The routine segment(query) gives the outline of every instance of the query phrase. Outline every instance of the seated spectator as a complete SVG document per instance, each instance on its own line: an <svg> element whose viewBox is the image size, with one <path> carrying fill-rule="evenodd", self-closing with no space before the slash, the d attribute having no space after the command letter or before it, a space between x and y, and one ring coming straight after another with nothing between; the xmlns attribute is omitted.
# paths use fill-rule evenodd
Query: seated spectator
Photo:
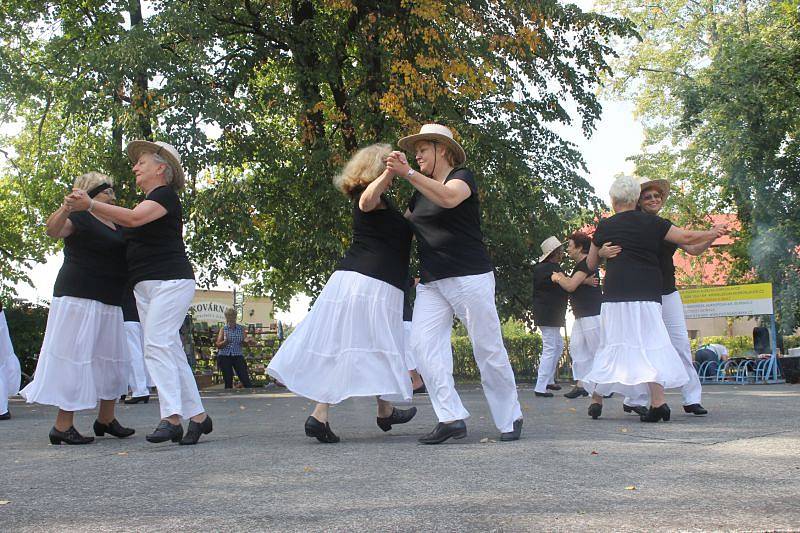
<svg viewBox="0 0 800 533"><path fill-rule="evenodd" d="M701 345L695 354L695 361L699 364L709 361L721 362L727 360L729 356L727 348L724 345L715 343Z"/></svg>

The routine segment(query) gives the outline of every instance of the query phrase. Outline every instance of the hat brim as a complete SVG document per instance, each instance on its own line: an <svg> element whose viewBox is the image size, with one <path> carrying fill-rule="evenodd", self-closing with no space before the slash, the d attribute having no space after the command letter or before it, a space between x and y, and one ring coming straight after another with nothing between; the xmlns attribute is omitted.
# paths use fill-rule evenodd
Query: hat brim
<svg viewBox="0 0 800 533"><path fill-rule="evenodd" d="M640 189L642 192L647 189L654 188L660 192L662 196L662 202L666 201L666 200L670 193L670 182L666 179L657 179L651 180L645 182L640 185Z"/></svg>
<svg viewBox="0 0 800 533"><path fill-rule="evenodd" d="M539 257L538 262L539 263L543 262L544 261L553 254L553 253L562 248L566 241L562 242L560 242L558 246L549 251L544 253Z"/></svg>
<svg viewBox="0 0 800 533"><path fill-rule="evenodd" d="M143 153L154 153L165 159L169 163L172 168L174 173L172 187L178 190L183 189L185 184L185 175L182 167L179 161L167 150L163 149L163 147L153 142L142 140L134 140L127 144L126 151L130 160L135 164Z"/></svg>
<svg viewBox="0 0 800 533"><path fill-rule="evenodd" d="M413 151L415 144L421 141L437 142L445 144L452 150L456 160L453 162L457 165L463 165L466 161L466 154L464 150L457 141L445 135L437 133L420 133L401 138L397 143L404 151L409 152Z"/></svg>

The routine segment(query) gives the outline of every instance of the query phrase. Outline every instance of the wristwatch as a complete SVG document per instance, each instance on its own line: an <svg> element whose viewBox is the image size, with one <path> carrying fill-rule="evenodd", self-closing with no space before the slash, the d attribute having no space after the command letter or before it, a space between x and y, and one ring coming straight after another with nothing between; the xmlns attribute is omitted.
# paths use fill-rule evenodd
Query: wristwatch
<svg viewBox="0 0 800 533"><path fill-rule="evenodd" d="M407 173L406 176L408 178L410 178L415 172L416 171L412 168L410 168Z"/></svg>

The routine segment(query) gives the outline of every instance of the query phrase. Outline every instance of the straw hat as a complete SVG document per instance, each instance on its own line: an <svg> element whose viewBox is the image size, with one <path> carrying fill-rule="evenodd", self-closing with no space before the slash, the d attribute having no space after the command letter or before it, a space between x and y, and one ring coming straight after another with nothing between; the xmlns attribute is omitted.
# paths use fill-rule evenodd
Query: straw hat
<svg viewBox="0 0 800 533"><path fill-rule="evenodd" d="M410 152L414 150L414 145L420 141L425 141L438 142L447 145L455 156L455 165L462 165L466 160L466 155L464 150L461 146L453 137L452 131L448 128L439 124L426 124L421 127L419 134L407 136L402 138L398 141L398 145L405 151Z"/></svg>
<svg viewBox="0 0 800 533"><path fill-rule="evenodd" d="M128 144L126 150L131 162L136 163L142 153L154 153L165 159L171 166L174 174L171 186L176 190L183 189L185 184L185 175L182 168L180 155L172 145L161 141L152 142L144 140L134 140Z"/></svg>
<svg viewBox="0 0 800 533"><path fill-rule="evenodd" d="M653 180L646 178L640 177L636 177L639 183L642 191L646 189L653 188L657 189L661 194L662 198L662 202L665 202L670 192L670 182L666 179L657 179Z"/></svg>
<svg viewBox="0 0 800 533"><path fill-rule="evenodd" d="M541 243L542 255L539 257L538 262L542 262L550 256L551 254L562 246L562 243L554 236L550 236Z"/></svg>

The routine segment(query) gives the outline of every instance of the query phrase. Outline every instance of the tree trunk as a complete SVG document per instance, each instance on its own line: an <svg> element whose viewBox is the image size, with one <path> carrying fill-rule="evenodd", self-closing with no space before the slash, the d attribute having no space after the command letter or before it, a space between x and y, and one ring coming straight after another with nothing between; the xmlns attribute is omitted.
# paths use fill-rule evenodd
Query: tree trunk
<svg viewBox="0 0 800 533"><path fill-rule="evenodd" d="M133 88L131 96L131 103L138 118L139 129L143 139L152 140L152 127L150 117L148 85L149 80L146 68L134 73L133 80ZM129 11L132 29L143 24L143 18L140 0L130 0Z"/></svg>

